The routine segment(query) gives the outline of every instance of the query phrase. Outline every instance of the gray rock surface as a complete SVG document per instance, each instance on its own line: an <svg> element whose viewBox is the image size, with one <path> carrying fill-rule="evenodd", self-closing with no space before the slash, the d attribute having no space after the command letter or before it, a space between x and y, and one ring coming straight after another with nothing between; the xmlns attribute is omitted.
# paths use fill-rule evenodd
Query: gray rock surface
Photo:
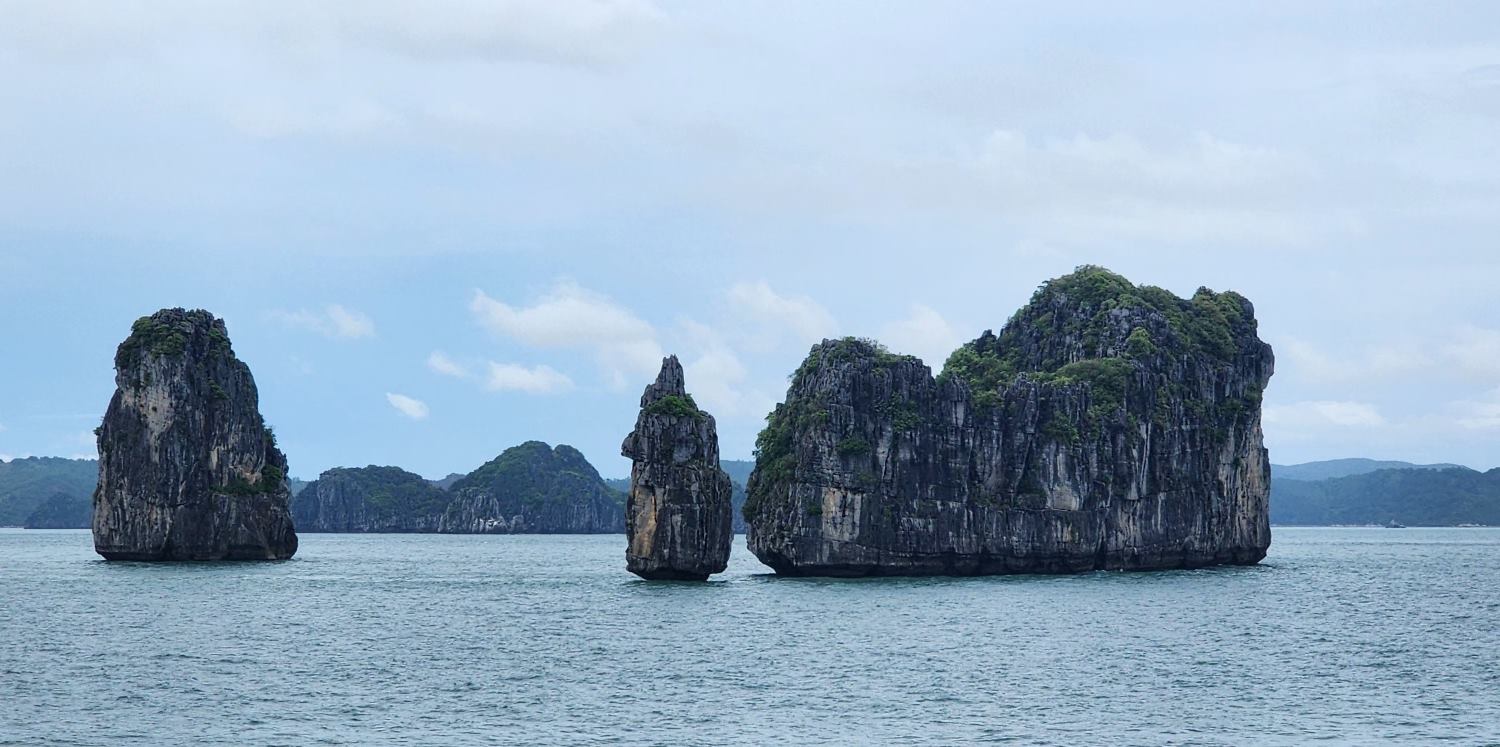
<svg viewBox="0 0 1500 747"><path fill-rule="evenodd" d="M298 548L289 508L285 458L258 411L258 395L250 370L233 352L223 321L203 310L168 309L138 320L116 354L116 389L98 432L99 478L94 498L92 525L96 552L110 560L262 560L290 558Z"/></svg>
<svg viewBox="0 0 1500 747"><path fill-rule="evenodd" d="M815 345L761 435L746 510L749 549L779 573L795 575L891 575L1079 572L1094 569L1154 569L1254 563L1263 558L1270 541L1267 500L1270 464L1262 444L1260 398L1273 370L1272 350L1257 337L1253 306L1240 295L1202 290L1186 301L1158 288L1140 287L1099 268L1088 267L1044 285L998 336L987 333L956 351L937 379L922 362L852 338Z"/></svg>
<svg viewBox="0 0 1500 747"><path fill-rule="evenodd" d="M715 418L698 408L685 388L683 370L676 356L665 358L657 380L644 391L635 430L622 443L622 454L633 461L625 515L628 544L626 554L628 570L646 579L702 580L726 568L733 537L731 517L732 490L729 475L720 467Z"/></svg>

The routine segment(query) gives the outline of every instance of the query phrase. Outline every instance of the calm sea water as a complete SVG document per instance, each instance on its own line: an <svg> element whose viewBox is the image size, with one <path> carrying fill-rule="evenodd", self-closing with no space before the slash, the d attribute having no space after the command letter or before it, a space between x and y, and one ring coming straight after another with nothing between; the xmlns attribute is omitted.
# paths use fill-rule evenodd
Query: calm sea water
<svg viewBox="0 0 1500 747"><path fill-rule="evenodd" d="M173 565L104 563L93 554L88 532L0 530L0 745L313 744L962 744L1226 744L1500 743L1500 529L1276 529L1272 555L1259 567L1178 572L952 579L815 580L774 578L738 543L730 571L708 585L644 583L625 572L621 536L304 535L298 557L285 563Z"/></svg>

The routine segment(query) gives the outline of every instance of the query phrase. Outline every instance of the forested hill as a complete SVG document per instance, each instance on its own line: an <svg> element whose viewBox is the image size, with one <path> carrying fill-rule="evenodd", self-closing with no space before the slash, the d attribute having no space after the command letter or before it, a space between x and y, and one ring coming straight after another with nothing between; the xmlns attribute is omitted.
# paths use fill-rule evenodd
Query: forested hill
<svg viewBox="0 0 1500 747"><path fill-rule="evenodd" d="M1360 458L1348 458L1289 465L1272 465L1273 478L1280 478L1309 481L1343 477L1390 469L1443 469L1464 468L1460 465L1446 463L1421 465L1402 461L1380 460Z"/></svg>
<svg viewBox="0 0 1500 747"><path fill-rule="evenodd" d="M1271 494L1271 519L1274 524L1287 525L1385 524L1392 521L1410 526L1451 526L1463 524L1500 525L1500 469L1481 472L1462 467L1439 468L1415 466L1399 469L1385 469L1318 480L1304 480L1279 477L1274 467Z"/></svg>
<svg viewBox="0 0 1500 747"><path fill-rule="evenodd" d="M55 496L87 500L91 497L98 478L98 464L96 460L49 457L28 457L0 463L0 526L22 526L46 502ZM87 527L86 511L81 524L75 521L68 522Z"/></svg>

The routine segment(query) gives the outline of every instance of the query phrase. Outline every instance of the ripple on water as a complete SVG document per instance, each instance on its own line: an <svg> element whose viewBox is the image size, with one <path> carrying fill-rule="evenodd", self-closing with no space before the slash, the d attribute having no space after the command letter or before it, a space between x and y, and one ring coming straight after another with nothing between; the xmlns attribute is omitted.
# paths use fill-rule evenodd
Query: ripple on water
<svg viewBox="0 0 1500 747"><path fill-rule="evenodd" d="M1500 530L1278 529L1271 556L1261 566L1158 573L1101 573L1059 577L780 579L769 574L738 544L729 572L706 585L643 583L624 572L622 538L306 535L297 559L283 563L171 565L96 562L86 532L0 532L0 745L236 744L596 744L773 743L1249 744L1486 741L1500 741L1500 586L1478 580L1500 578Z"/></svg>

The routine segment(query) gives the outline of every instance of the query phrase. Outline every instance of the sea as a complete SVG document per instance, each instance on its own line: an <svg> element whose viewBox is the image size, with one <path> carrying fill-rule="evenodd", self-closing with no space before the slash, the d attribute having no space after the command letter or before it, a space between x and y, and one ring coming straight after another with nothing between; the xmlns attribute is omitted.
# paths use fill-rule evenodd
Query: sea
<svg viewBox="0 0 1500 747"><path fill-rule="evenodd" d="M297 557L285 562L186 564L109 563L94 555L88 531L0 530L0 745L965 745L1247 745L1500 744L1500 529L1276 528L1270 556L1259 566L1184 571L961 578L797 579L775 577L737 541L729 570L708 583L644 582L626 572L621 536L303 535Z"/></svg>

